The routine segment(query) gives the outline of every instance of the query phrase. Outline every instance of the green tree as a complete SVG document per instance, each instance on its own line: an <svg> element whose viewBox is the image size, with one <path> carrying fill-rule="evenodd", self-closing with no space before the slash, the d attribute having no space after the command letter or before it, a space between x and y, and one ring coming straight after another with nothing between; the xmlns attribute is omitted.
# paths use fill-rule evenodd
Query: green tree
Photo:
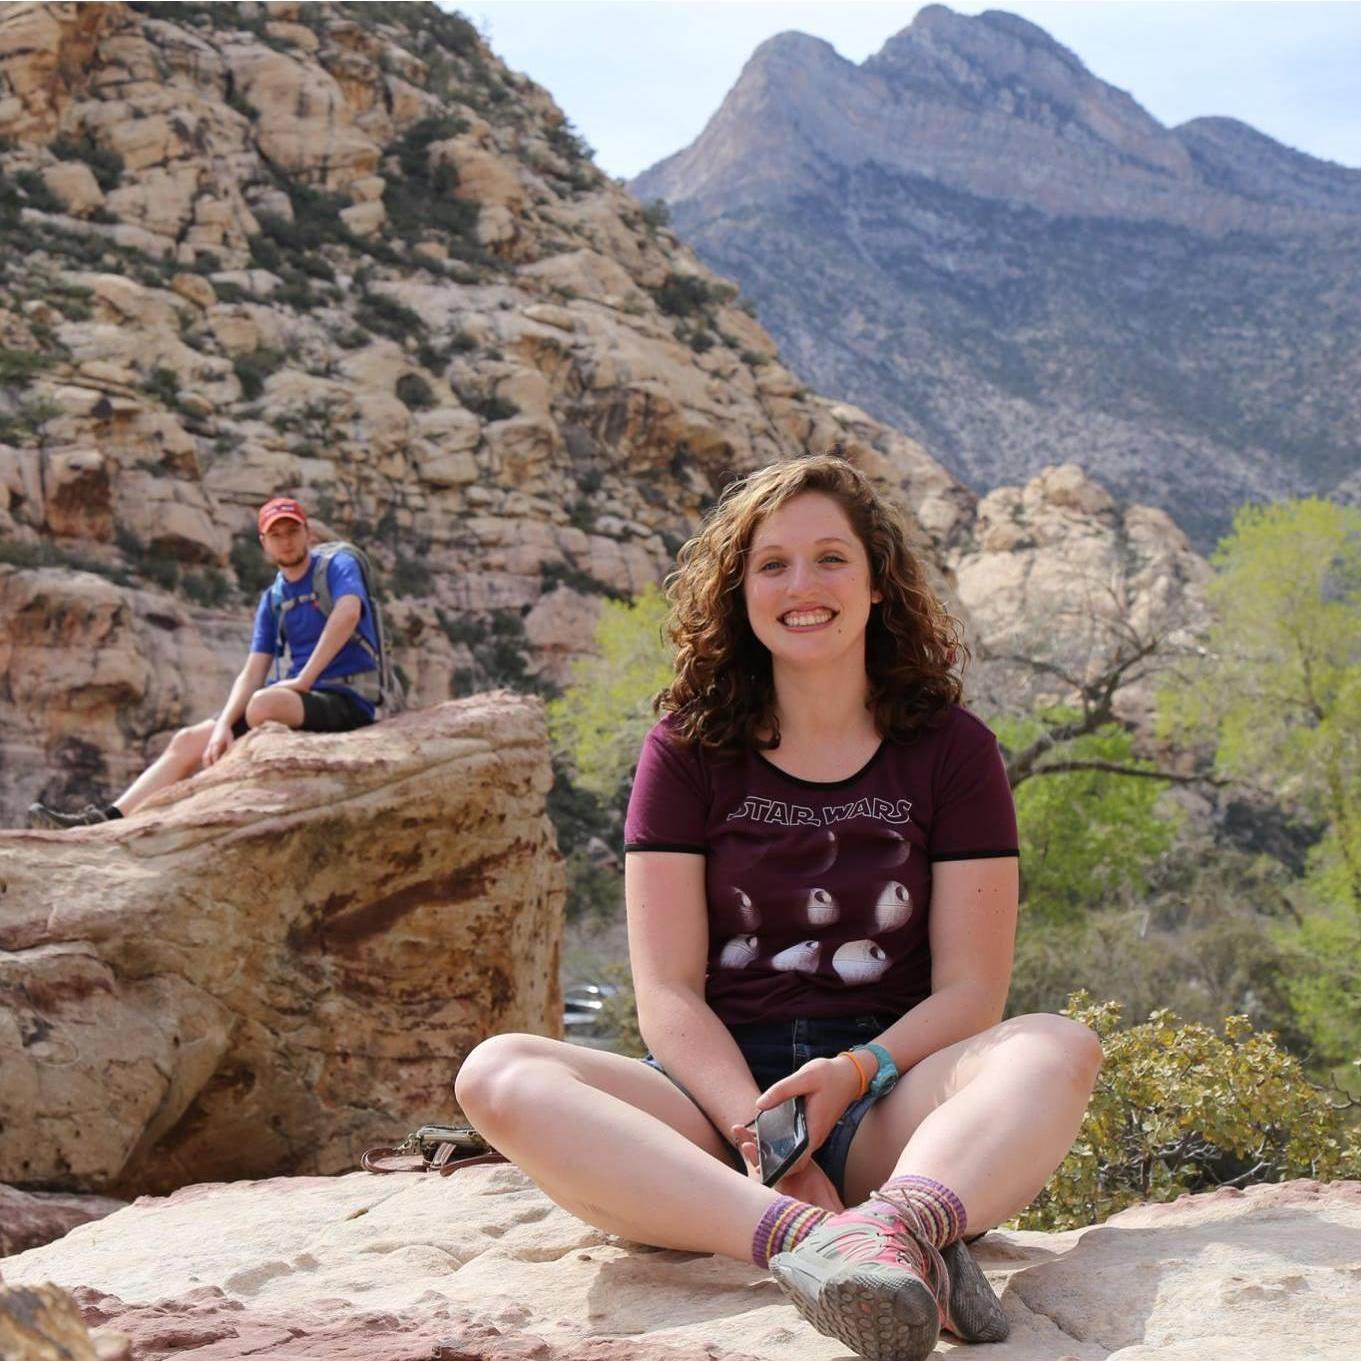
<svg viewBox="0 0 1361 1361"><path fill-rule="evenodd" d="M1081 922L1088 910L1108 905L1118 889L1141 891L1147 886L1147 868L1170 850L1181 821L1174 810L1160 810L1157 804L1165 786L1152 765L1134 756L1132 735L1111 722L1094 731L1066 740L1047 762L1032 768L1014 791L1021 841L1025 906L1030 918L1048 923ZM1043 732L1052 731L1065 721L1062 714L1047 713L1034 717L996 716L991 720L1005 751L1029 750Z"/></svg>
<svg viewBox="0 0 1361 1361"><path fill-rule="evenodd" d="M1202 656L1162 689L1161 727L1168 736L1213 742L1217 770L1228 778L1249 783L1315 821L1324 831L1311 856L1302 923L1289 942L1297 958L1290 985L1294 1003L1321 1062L1342 1063L1361 1049L1361 511L1314 498L1243 509L1212 559L1216 574L1208 594L1215 615Z"/></svg>
<svg viewBox="0 0 1361 1361"><path fill-rule="evenodd" d="M661 635L668 606L659 588L650 585L632 602L606 601L595 633L596 655L575 662L564 694L549 705L549 727L555 753L567 765L575 784L600 798L612 799L632 771L643 739L653 720L650 698L672 678L672 651Z"/></svg>

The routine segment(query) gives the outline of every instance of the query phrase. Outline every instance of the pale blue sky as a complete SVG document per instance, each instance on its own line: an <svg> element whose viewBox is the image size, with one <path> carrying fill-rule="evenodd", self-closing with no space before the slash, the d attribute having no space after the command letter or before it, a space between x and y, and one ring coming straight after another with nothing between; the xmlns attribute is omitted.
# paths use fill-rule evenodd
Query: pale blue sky
<svg viewBox="0 0 1361 1361"><path fill-rule="evenodd" d="M458 5L440 2L460 10L487 32L497 55L547 88L596 152L597 162L611 175L629 177L694 140L758 43L778 32L794 29L827 39L848 59L861 62L911 21L920 4L873 0L473 0ZM1349 166L1361 167L1361 4L1351 0L1245 3L1240 0L1048 0L1040 3L951 4L958 13L1002 8L1035 22L1070 49L1098 76L1128 92L1168 126L1205 114L1237 117L1285 144Z"/></svg>

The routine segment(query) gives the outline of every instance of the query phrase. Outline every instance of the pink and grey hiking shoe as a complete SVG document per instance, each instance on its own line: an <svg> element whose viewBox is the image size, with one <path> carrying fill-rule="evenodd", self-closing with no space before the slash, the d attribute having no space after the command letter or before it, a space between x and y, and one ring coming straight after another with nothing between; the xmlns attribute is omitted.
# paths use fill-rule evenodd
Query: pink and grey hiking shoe
<svg viewBox="0 0 1361 1361"><path fill-rule="evenodd" d="M946 1314L944 1302L949 1292L949 1274L939 1250L912 1234L895 1207L877 1194L866 1204L830 1217L792 1251L771 1258L769 1271L800 1313L817 1330L838 1340L869 1361L921 1361L933 1350Z"/></svg>
<svg viewBox="0 0 1361 1361"><path fill-rule="evenodd" d="M834 1337L870 1361L919 1361L931 1353L943 1326L965 1341L1001 1341L1010 1328L996 1295L961 1240L950 1244L943 1252L910 1228L890 1192L874 1195L868 1203L829 1218L792 1251L772 1257L769 1270L803 1317L820 1332Z"/></svg>

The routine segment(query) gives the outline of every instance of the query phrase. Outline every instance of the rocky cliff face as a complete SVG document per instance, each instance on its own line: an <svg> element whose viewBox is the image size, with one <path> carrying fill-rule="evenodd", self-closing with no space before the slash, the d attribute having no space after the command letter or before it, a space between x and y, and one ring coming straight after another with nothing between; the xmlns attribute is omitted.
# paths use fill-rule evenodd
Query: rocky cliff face
<svg viewBox="0 0 1361 1361"><path fill-rule="evenodd" d="M601 599L655 582L727 476L839 437L879 476L904 490L932 543L958 539L973 499L917 445L856 411L809 395L735 295L596 169L546 93L506 70L463 19L426 4L8 4L0 13L0 821L13 822L29 800L119 788L180 723L210 714L244 655L249 617L262 582L253 508L281 490L299 494L328 530L363 542L380 567L399 661L423 705L491 684L558 680L589 643Z"/></svg>
<svg viewBox="0 0 1361 1361"><path fill-rule="evenodd" d="M1361 461L1361 353L1351 341L1361 320L1361 173L1295 153L1231 119L1202 119L1168 130L1030 23L998 11L966 18L934 5L859 67L823 42L791 32L763 43L698 141L634 181L639 197L667 199L680 235L756 301L788 361L812 381L922 440L957 474L980 490L1027 478L1045 464L1074 461L1119 493L1170 510L1204 547L1243 500L1338 488Z"/></svg>
<svg viewBox="0 0 1361 1361"><path fill-rule="evenodd" d="M1011 632L1030 609L1053 617L1045 589L1091 567L1139 594L1157 580L1188 590L1201 570L1175 527L1159 519L1153 548L1137 551L1101 489L1063 475L1024 491L1026 533L1000 534L977 520L977 500L918 445L855 408L809 394L735 294L595 167L545 92L507 71L464 21L428 6L317 5L11 5L0 11L0 777L0 822L13 824L31 799L111 793L125 784L180 724L211 714L244 655L250 614L265 579L254 533L254 508L278 491L299 494L328 531L362 542L378 566L397 658L422 706L502 682L523 689L559 682L590 643L601 601L658 580L729 475L836 439L912 506L934 567L985 631Z"/></svg>

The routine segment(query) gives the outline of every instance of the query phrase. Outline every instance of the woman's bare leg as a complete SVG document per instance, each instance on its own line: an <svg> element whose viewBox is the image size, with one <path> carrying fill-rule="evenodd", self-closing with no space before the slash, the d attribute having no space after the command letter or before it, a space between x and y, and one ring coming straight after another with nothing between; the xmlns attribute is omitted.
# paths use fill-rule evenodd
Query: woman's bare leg
<svg viewBox="0 0 1361 1361"><path fill-rule="evenodd" d="M753 1232L778 1194L733 1169L715 1132L695 1105L661 1073L633 1059L528 1035L505 1035L486 1040L464 1062L454 1087L459 1105L478 1130L564 1209L605 1231L654 1246L711 1252L750 1262Z"/></svg>
<svg viewBox="0 0 1361 1361"><path fill-rule="evenodd" d="M991 1227L1014 1215L1032 1200L1067 1153L1077 1134L1100 1066L1101 1050L1097 1036L1079 1023L1054 1015L1030 1015L1011 1019L975 1037L947 1047L916 1065L888 1096L868 1113L856 1134L847 1160L847 1204L859 1203L891 1176L927 1176L951 1188L966 1207L970 1231Z"/></svg>

